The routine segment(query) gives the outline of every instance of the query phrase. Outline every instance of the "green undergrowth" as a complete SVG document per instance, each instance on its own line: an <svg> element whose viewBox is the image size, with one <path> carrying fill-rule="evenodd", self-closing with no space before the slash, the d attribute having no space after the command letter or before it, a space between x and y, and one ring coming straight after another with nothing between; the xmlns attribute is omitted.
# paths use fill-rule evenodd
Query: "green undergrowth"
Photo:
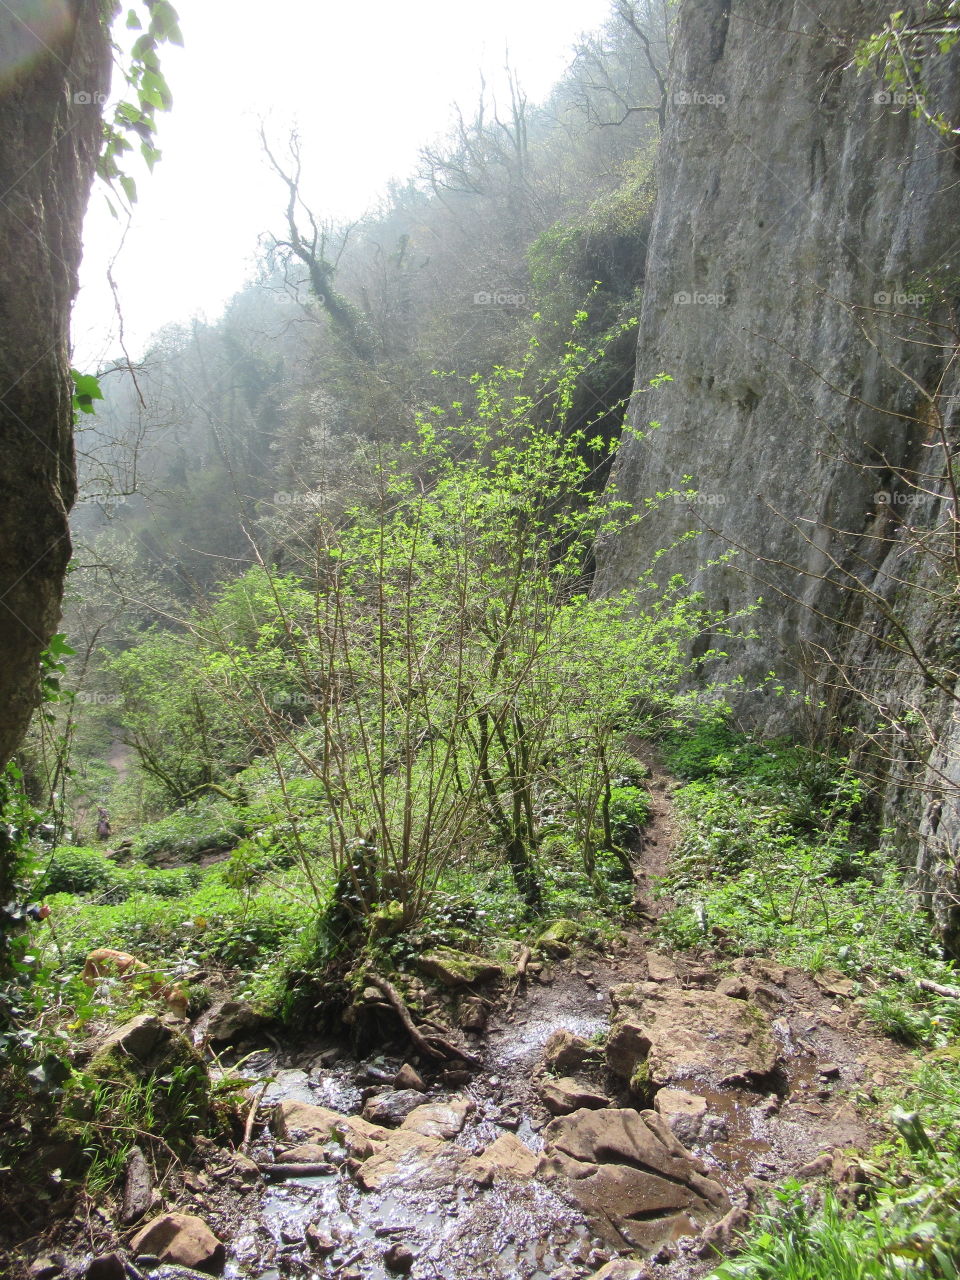
<svg viewBox="0 0 960 1280"><path fill-rule="evenodd" d="M937 945L928 920L905 886L902 867L872 825L864 785L842 760L828 758L794 742L756 742L738 735L722 722L666 742L666 764L681 782L674 796L679 836L662 890L676 904L661 922L667 939L676 947L717 946L729 954L766 953L815 974L828 969L852 978L880 1027L906 1042L934 1047L960 1026L960 1005L921 993L892 974L897 968L950 983L952 967Z"/></svg>
<svg viewBox="0 0 960 1280"><path fill-rule="evenodd" d="M910 1112L903 1109L904 1090L874 1100L880 1117L890 1124L890 1139L863 1162L868 1180L855 1206L788 1183L743 1239L740 1254L714 1271L715 1280L884 1280L910 1276L957 1280L960 1269L960 1001L920 990L903 972L957 986L953 967L934 940L931 925L906 888L901 867L873 827L863 784L841 759L826 757L792 741L755 742L718 720L665 741L666 765L680 781L674 799L679 839L661 891L674 902L660 924L666 939L676 947L710 950L724 955L763 954L815 974L826 971L850 978L859 1006L876 1028L918 1051L917 1066L908 1086Z"/></svg>
<svg viewBox="0 0 960 1280"><path fill-rule="evenodd" d="M134 834L127 862L120 862L102 847L58 847L38 859L30 894L51 907L50 925L36 932L37 974L48 973L61 996L78 974L88 951L105 946L127 951L167 974L188 976L212 966L235 971L236 993L255 1000L265 1011L281 1011L287 974L305 969L319 970L337 954L336 940L322 926L338 894L335 875L319 839L326 822L310 779L287 781L285 797L267 789L232 806L222 800L200 800ZM528 941L551 919L572 917L582 922L586 936L614 932L630 910L633 886L613 853L598 851L594 876L588 877L576 837L560 808L546 815L536 861L543 891L543 915L531 920L501 855L493 844L468 850L448 862L414 922L396 933L371 917L368 946L388 965L413 969L421 951L437 944L506 955L515 940ZM610 812L614 837L625 846L635 839L650 814L647 792L623 779L611 791ZM229 836L234 846L217 861L199 867L194 852ZM160 854L183 864L159 867L142 864ZM389 917L389 902L376 915Z"/></svg>

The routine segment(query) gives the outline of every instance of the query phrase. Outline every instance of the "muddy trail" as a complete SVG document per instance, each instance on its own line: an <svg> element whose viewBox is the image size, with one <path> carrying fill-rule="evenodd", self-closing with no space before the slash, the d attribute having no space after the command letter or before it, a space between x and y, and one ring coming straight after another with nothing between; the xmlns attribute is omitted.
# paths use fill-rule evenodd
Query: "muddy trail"
<svg viewBox="0 0 960 1280"><path fill-rule="evenodd" d="M195 1166L173 1170L160 1189L144 1187L142 1211L127 1229L89 1217L56 1274L83 1276L112 1249L126 1279L182 1280L193 1272L162 1259L180 1259L237 1280L275 1280L288 1276L377 1280L407 1273L416 1280L625 1280L694 1277L709 1273L769 1189L790 1176L833 1179L850 1196L863 1176L855 1156L881 1137L872 1127L870 1095L909 1068L908 1055L864 1025L849 981L833 973L810 976L753 956L732 960L710 950L672 954L655 945L654 882L668 861L672 839L670 781L653 770L653 813L637 868L636 926L606 947L554 938L495 983L451 986L447 999L459 1012L465 1061L438 1063L413 1053L403 1037L362 1062L331 1042L283 1044L239 1023L218 1070L233 1060L250 1079L247 1140L230 1151L199 1139ZM224 1249L170 1245L148 1226L173 1213L203 1224ZM205 1044L216 1009L192 1030ZM371 988L364 997L385 1016L381 994Z"/></svg>

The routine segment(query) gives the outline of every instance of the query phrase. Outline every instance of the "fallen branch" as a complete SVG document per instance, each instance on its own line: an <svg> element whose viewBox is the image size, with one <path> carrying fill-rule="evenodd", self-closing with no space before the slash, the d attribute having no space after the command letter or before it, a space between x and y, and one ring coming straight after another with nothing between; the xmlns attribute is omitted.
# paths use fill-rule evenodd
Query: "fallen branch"
<svg viewBox="0 0 960 1280"><path fill-rule="evenodd" d="M245 1153L249 1146L251 1139L256 1114L270 1081L264 1081L249 1110L246 1119L243 1140L240 1146L240 1152Z"/></svg>
<svg viewBox="0 0 960 1280"><path fill-rule="evenodd" d="M510 997L505 1007L505 1015L510 1013L521 986L525 985L527 968L532 958L532 950L528 947L523 945L518 960L515 975L516 980Z"/></svg>
<svg viewBox="0 0 960 1280"><path fill-rule="evenodd" d="M919 978L908 971L891 966L890 972L895 976L907 981L912 981L921 989L947 998L960 999L960 987L941 984L925 978Z"/></svg>
<svg viewBox="0 0 960 1280"><path fill-rule="evenodd" d="M474 1065L479 1064L479 1059L464 1048L453 1044L440 1035L425 1036L415 1024L405 1001L395 986L386 979L376 974L370 974L367 979L371 985L382 993L399 1018L413 1045L424 1054L435 1059L461 1059Z"/></svg>

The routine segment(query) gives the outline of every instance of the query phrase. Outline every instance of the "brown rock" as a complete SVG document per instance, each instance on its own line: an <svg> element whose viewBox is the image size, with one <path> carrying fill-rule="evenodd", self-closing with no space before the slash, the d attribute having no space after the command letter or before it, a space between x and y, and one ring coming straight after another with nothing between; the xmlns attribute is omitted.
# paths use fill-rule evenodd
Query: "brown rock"
<svg viewBox="0 0 960 1280"><path fill-rule="evenodd" d="M789 974L797 972L760 957L740 957L734 960L731 967L738 973L751 975L763 982L779 986L785 986Z"/></svg>
<svg viewBox="0 0 960 1280"><path fill-rule="evenodd" d="M585 1039L564 1028L551 1034L546 1043L544 1050L544 1063L548 1071L566 1073L579 1070L589 1063L598 1061L602 1055L598 1048Z"/></svg>
<svg viewBox="0 0 960 1280"><path fill-rule="evenodd" d="M38 1257L28 1267L27 1274L30 1280L52 1280L63 1272L65 1264L65 1260L62 1255L55 1255L51 1254Z"/></svg>
<svg viewBox="0 0 960 1280"><path fill-rule="evenodd" d="M845 978L842 974L830 971L816 975L815 982L822 991L837 998L849 998L855 990L855 984L852 979Z"/></svg>
<svg viewBox="0 0 960 1280"><path fill-rule="evenodd" d="M384 1264L387 1269L396 1273L405 1274L411 1270L414 1262L414 1256L410 1249L401 1243L397 1242L390 1246L383 1257Z"/></svg>
<svg viewBox="0 0 960 1280"><path fill-rule="evenodd" d="M278 1104L274 1113L273 1128L279 1138L320 1145L332 1138L343 1143L351 1154L365 1160L373 1153L377 1144L389 1135L390 1130L371 1123L358 1116L345 1116L325 1108L289 1098Z"/></svg>
<svg viewBox="0 0 960 1280"><path fill-rule="evenodd" d="M125 1023L105 1038L97 1049L97 1058L113 1054L124 1057L139 1067L149 1071L159 1064L177 1037L177 1033L152 1014L141 1014Z"/></svg>
<svg viewBox="0 0 960 1280"><path fill-rule="evenodd" d="M463 1129L467 1116L475 1110L474 1100L464 1096L455 1096L445 1101L419 1105L406 1116L401 1127L405 1130L418 1133L424 1136L443 1139L451 1139L457 1136Z"/></svg>
<svg viewBox="0 0 960 1280"><path fill-rule="evenodd" d="M153 1194L153 1181L150 1169L140 1147L135 1146L130 1149L127 1160L123 1200L121 1212L121 1223L128 1224L136 1222L151 1209Z"/></svg>
<svg viewBox="0 0 960 1280"><path fill-rule="evenodd" d="M592 1111L584 1109L552 1121L543 1132L545 1146L538 1170L546 1180L559 1179L567 1182L572 1195L593 1220L598 1232L617 1248L628 1247L650 1251L684 1234L694 1234L727 1211L730 1203L722 1187L703 1175L703 1166L682 1147L656 1113L612 1108Z"/></svg>
<svg viewBox="0 0 960 1280"><path fill-rule="evenodd" d="M205 1017L202 1024L203 1034L211 1044L225 1044L232 1043L256 1032L267 1021L247 1002L242 1000L228 999L215 1006Z"/></svg>
<svg viewBox="0 0 960 1280"><path fill-rule="evenodd" d="M440 1139L401 1129L387 1132L387 1137L356 1171L356 1180L363 1189L370 1191L380 1190L387 1185L413 1185L421 1191L448 1186L456 1177L458 1165L462 1165L471 1159L467 1152Z"/></svg>
<svg viewBox="0 0 960 1280"><path fill-rule="evenodd" d="M663 1088L658 1091L654 1099L654 1108L678 1139L687 1144L693 1143L700 1136L702 1125L707 1113L708 1104L706 1098L679 1089Z"/></svg>
<svg viewBox="0 0 960 1280"><path fill-rule="evenodd" d="M222 1272L225 1261L225 1248L201 1218L181 1213L166 1213L150 1222L133 1237L130 1248L136 1253L147 1253L157 1256L161 1262L169 1262L217 1275Z"/></svg>
<svg viewBox="0 0 960 1280"><path fill-rule="evenodd" d="M638 1263L625 1259L615 1259L607 1263L591 1276L588 1280L650 1280L650 1273L647 1268Z"/></svg>
<svg viewBox="0 0 960 1280"><path fill-rule="evenodd" d="M539 1158L530 1148L512 1133L505 1133L487 1146L474 1162L481 1174L489 1172L494 1180L526 1180L534 1176Z"/></svg>
<svg viewBox="0 0 960 1280"><path fill-rule="evenodd" d="M478 1032L482 1032L485 1028L489 1017L489 1007L483 999L475 995L465 995L459 1000L456 1018L457 1025L462 1029Z"/></svg>
<svg viewBox="0 0 960 1280"><path fill-rule="evenodd" d="M673 960L662 953L650 950L646 955L649 980L655 982L670 982L677 978L677 967Z"/></svg>
<svg viewBox="0 0 960 1280"><path fill-rule="evenodd" d="M571 1077L563 1077L559 1079L546 1077L538 1084L538 1092L548 1110L554 1115L564 1115L582 1108L593 1109L602 1108L610 1105L610 1099Z"/></svg>
<svg viewBox="0 0 960 1280"><path fill-rule="evenodd" d="M324 1257L335 1252L338 1243L327 1233L323 1231L316 1224L312 1223L305 1228L304 1237L309 1248L319 1256Z"/></svg>
<svg viewBox="0 0 960 1280"><path fill-rule="evenodd" d="M239 1152L234 1152L231 1156L232 1172L245 1181L256 1181L261 1176L257 1164L251 1159Z"/></svg>
<svg viewBox="0 0 960 1280"><path fill-rule="evenodd" d="M279 1151L275 1156L277 1163L294 1164L313 1164L322 1163L328 1160L325 1147L317 1143L304 1143Z"/></svg>
<svg viewBox="0 0 960 1280"><path fill-rule="evenodd" d="M694 1076L724 1084L745 1080L761 1080L774 1070L779 1053L767 1018L754 1004L711 991L694 991L650 984L624 984L610 990L615 1016L607 1043L607 1061L611 1070L629 1081L643 1062L647 1082L657 1087Z"/></svg>
<svg viewBox="0 0 960 1280"><path fill-rule="evenodd" d="M805 1164L797 1172L797 1176L803 1178L811 1178L823 1176L832 1170L834 1162L833 1153L826 1153Z"/></svg>
<svg viewBox="0 0 960 1280"><path fill-rule="evenodd" d="M741 1000L752 1000L754 1004L768 1012L775 1013L782 1004L783 997L774 987L763 983L748 975L738 975L725 977L716 987L717 993Z"/></svg>
<svg viewBox="0 0 960 1280"><path fill-rule="evenodd" d="M720 1220L706 1228L702 1234L703 1243L699 1252L700 1257L708 1257L712 1254L727 1252L735 1242L737 1237L745 1231L750 1222L750 1215L746 1208L739 1206L731 1208Z"/></svg>
<svg viewBox="0 0 960 1280"><path fill-rule="evenodd" d="M90 1262L84 1274L85 1280L127 1280L123 1259L118 1253L114 1252L94 1259Z"/></svg>
<svg viewBox="0 0 960 1280"><path fill-rule="evenodd" d="M413 1066L405 1063L398 1071L393 1082L395 1088L402 1091L413 1090L423 1093L427 1091L427 1087L423 1079Z"/></svg>
<svg viewBox="0 0 960 1280"><path fill-rule="evenodd" d="M399 1126L410 1113L422 1105L423 1101L421 1092L413 1089L387 1091L368 1098L364 1104L362 1114L364 1119L372 1123L389 1127Z"/></svg>

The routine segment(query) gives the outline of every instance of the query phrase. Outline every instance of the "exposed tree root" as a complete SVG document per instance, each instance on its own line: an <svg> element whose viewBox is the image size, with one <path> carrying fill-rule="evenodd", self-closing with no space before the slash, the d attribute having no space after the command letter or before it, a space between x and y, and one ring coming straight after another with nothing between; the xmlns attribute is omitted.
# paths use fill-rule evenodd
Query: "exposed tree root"
<svg viewBox="0 0 960 1280"><path fill-rule="evenodd" d="M386 979L376 974L370 973L366 980L382 994L397 1015L414 1046L428 1057L439 1060L449 1060L460 1059L472 1065L479 1065L480 1059L463 1047L452 1043L439 1034L425 1036L416 1025L405 1001L395 986Z"/></svg>

